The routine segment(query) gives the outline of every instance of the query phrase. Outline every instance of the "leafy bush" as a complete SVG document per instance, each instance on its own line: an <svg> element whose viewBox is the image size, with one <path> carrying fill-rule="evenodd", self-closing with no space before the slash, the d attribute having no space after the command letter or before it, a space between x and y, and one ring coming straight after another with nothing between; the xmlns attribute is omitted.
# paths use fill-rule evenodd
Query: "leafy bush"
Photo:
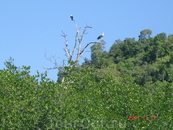
<svg viewBox="0 0 173 130"><path fill-rule="evenodd" d="M46 73L33 76L29 76L29 68L25 67L19 68L13 65L12 62L8 62L8 68L0 71L0 125L1 129L39 129L43 130L50 129L103 129L152 129L150 130L159 129L169 129L173 128L173 122L172 124L173 114L172 115L173 107L172 105L173 101L173 84L171 83L158 81L146 87L135 84L134 79L130 76L120 77L114 76L112 72L110 76L105 74L103 70L90 69L66 68L66 83L55 83L46 77ZM109 72L115 68L108 68L105 72ZM20 77L21 72L28 75ZM131 116L136 116L135 120L131 120ZM39 77L42 81L37 81ZM155 121L153 116L156 116ZM102 72L102 76L100 72Z"/></svg>

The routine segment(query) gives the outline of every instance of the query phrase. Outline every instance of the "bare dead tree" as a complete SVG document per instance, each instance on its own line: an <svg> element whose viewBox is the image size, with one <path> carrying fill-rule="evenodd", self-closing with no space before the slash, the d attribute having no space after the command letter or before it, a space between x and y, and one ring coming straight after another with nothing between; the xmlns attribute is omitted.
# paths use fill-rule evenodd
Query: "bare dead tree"
<svg viewBox="0 0 173 130"><path fill-rule="evenodd" d="M59 67L57 63L55 58L53 56L53 60L49 58L46 57L46 55L45 55L46 59L53 63L56 66L52 68L46 68L49 69L57 69L62 72L66 72L65 71L64 67L76 67L77 64L82 56L85 52L85 51L90 44L96 43L98 42L91 42L87 43L84 47L82 47L83 37L87 34L86 32L88 28L93 28L89 26L85 26L81 34L80 33L79 35L81 27L80 29L79 27L78 29L76 21L73 18L72 22L73 20L75 27L76 30L75 31L76 35L75 33L75 40L74 45L72 50L70 50L69 45L67 38L67 35L62 31L61 37L62 36L64 38L65 44L65 48L62 50L64 50L68 60L68 63L62 67ZM63 77L61 82L64 83L65 77ZM76 58L75 55L75 51L77 51ZM70 62L73 61L74 58L74 62ZM65 61L64 59L63 62ZM74 64L71 64L72 63Z"/></svg>

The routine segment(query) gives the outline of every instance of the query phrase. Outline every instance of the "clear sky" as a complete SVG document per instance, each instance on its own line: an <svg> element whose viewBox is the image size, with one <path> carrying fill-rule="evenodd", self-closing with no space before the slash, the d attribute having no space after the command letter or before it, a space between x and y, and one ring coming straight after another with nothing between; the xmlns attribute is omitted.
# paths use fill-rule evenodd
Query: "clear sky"
<svg viewBox="0 0 173 130"><path fill-rule="evenodd" d="M89 42L96 42L98 37L102 32L106 33L103 40L106 42L106 50L108 51L116 39L124 40L126 38L134 38L138 41L138 36L141 30L148 29L152 30L152 36L164 32L168 35L173 34L173 0L143 0L145 1L137 0L105 0L107 1L99 0L0 0L0 69L4 69L4 62L11 57L14 59L14 64L21 67L22 65L31 66L31 75L36 74L36 71L43 72L47 70L42 67L49 68L55 66L45 58L44 55L46 53L48 57L56 56L58 64L62 66L62 59L67 60L63 48L65 47L63 38L61 35L61 29L66 33L71 47L74 45L75 30L74 25L69 16L72 14L78 25L82 30L87 24L93 28L86 31L89 33L84 38L83 45ZM48 77L53 80L57 80L57 70L48 70ZM83 56L84 57L90 58L90 52L86 52ZM90 51L90 47L86 50ZM84 62L82 58L80 62Z"/></svg>

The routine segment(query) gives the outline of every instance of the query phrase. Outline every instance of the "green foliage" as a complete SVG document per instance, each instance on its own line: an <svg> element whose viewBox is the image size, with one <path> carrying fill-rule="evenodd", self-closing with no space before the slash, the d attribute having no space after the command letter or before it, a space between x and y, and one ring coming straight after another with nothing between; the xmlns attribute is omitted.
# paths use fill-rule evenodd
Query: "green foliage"
<svg viewBox="0 0 173 130"><path fill-rule="evenodd" d="M13 63L14 61L15 60L10 57L9 60L4 63L6 67L9 72L15 74L16 76L21 78L26 76L30 73L29 68L30 70L30 66L26 67L27 66L22 66L22 68L18 67L16 67Z"/></svg>
<svg viewBox="0 0 173 130"><path fill-rule="evenodd" d="M150 38L150 36L152 33L153 32L149 29L146 29L141 31L139 36L139 40L146 39Z"/></svg>
<svg viewBox="0 0 173 130"><path fill-rule="evenodd" d="M134 79L134 82L140 85L145 86L146 86L153 83L157 81L162 81L166 80L167 82L171 82L172 76L173 75L168 72L172 72L171 66L172 62L172 49L173 43L172 36L167 37L165 33L161 33L152 38L144 38L138 41L135 41L135 40L131 38L127 38L123 41L119 40L116 40L116 44L112 45L111 49L110 47L109 55L117 65L117 69L120 71L120 75L123 76L131 75ZM140 31L141 35L149 35L151 34L151 30L142 30L144 31ZM167 59L166 61L164 60Z"/></svg>
<svg viewBox="0 0 173 130"><path fill-rule="evenodd" d="M81 66L73 66L76 62L70 62L68 67L60 68L64 71L58 74L62 77L66 77L64 83L56 83L47 78L47 72L43 73L37 72L37 75L31 76L30 73L30 67L22 66L21 68L14 65L12 58L5 62L6 69L0 71L0 128L5 130L8 129L46 129L60 129L64 130L68 129L72 130L81 129L94 130L117 129L115 130L124 129L130 130L137 129L149 129L153 130L158 129L173 129L173 113L172 115L173 107L172 105L173 101L173 59L173 40L172 36L166 37L166 34L162 33L153 38L143 39L136 41L132 38L127 38L123 41L119 40L111 47L109 52L105 52L102 45L98 45L93 46L92 55L93 59L84 61L86 62ZM130 120L132 116L136 116L136 120ZM158 117L155 119L152 117L154 116Z"/></svg>
<svg viewBox="0 0 173 130"><path fill-rule="evenodd" d="M108 65L113 63L113 61L111 57L109 57L109 52L108 54L105 50L104 52L104 47L105 43L97 43L92 46L91 47L91 63L94 64L95 68L100 68L107 67Z"/></svg>

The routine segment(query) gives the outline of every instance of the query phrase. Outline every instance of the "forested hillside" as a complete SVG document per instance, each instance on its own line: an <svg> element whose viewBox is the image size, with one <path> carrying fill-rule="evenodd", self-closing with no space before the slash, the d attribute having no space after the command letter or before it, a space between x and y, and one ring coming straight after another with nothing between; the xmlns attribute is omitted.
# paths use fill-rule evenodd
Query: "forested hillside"
<svg viewBox="0 0 173 130"><path fill-rule="evenodd" d="M103 43L98 43L92 46L91 49L91 61L90 61L94 67L95 68L99 69L109 67L112 65L115 65L118 72L120 72L119 76L121 77L128 76L133 77L135 83L142 86L147 86L152 84L158 81L165 81L171 84L172 80L173 69L172 65L173 49L173 35L169 35L168 38L165 33L161 33L152 38L150 38L151 32L151 30L147 29L142 31L141 31L138 41L134 40L134 38L126 38L126 39L122 41L120 40L116 40L114 45L112 45L108 53L103 51L104 45Z"/></svg>
<svg viewBox="0 0 173 130"><path fill-rule="evenodd" d="M64 67L65 72L58 72L58 82L51 81L47 76L47 73L42 74L38 72L38 74L33 76L30 75L29 67L24 66L20 67L15 67L13 59L11 59L5 62L6 69L0 70L0 128L5 130L12 129L24 129L47 130L47 129L56 130L60 129L63 130L69 129L70 130L104 130L108 129L117 130L121 129L130 130L139 130L143 129L150 130L169 130L173 129L173 61L173 35L166 36L166 33L161 33L151 38L152 31L148 29L140 31L139 39L129 38L122 40L118 39L110 48L108 52L104 51L105 43L104 41L96 43L91 46L91 59L86 59L82 65L68 67ZM63 77L65 77L65 82L61 82Z"/></svg>

